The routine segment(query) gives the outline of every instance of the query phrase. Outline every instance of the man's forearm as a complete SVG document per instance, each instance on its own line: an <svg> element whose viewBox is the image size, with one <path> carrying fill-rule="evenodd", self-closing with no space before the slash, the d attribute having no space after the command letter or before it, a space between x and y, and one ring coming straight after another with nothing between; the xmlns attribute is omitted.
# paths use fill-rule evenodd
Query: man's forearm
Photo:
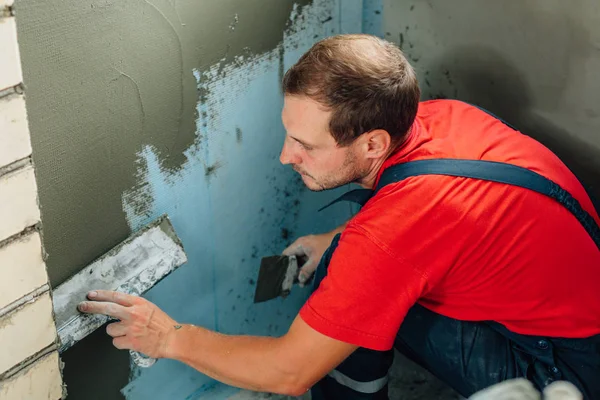
<svg viewBox="0 0 600 400"><path fill-rule="evenodd" d="M246 389L293 395L298 395L309 389L302 387L299 374L294 369L293 363L285 363L284 356L280 350L282 339L270 337L236 336L224 335L191 325L185 325L180 329L174 332L166 350L167 357L178 360L215 379L230 385Z"/></svg>

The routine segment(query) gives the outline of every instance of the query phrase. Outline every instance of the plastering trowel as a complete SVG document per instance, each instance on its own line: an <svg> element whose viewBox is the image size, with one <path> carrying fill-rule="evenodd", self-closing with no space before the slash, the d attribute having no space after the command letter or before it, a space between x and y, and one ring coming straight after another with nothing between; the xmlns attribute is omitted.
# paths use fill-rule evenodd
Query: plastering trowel
<svg viewBox="0 0 600 400"><path fill-rule="evenodd" d="M296 256L270 256L262 258L258 276L254 299L254 303L264 302L276 298L280 296L285 298L289 294L294 283L297 282L299 270Z"/></svg>
<svg viewBox="0 0 600 400"><path fill-rule="evenodd" d="M78 304L85 299L88 292L95 289L116 291L139 296L151 288L178 267L187 262L187 257L170 221L167 216L163 216L137 232L55 289L53 293L54 310L60 343L59 352L63 352L107 322L110 318L104 315L80 313L77 308ZM130 350L131 357L138 366L147 367L153 365L156 360Z"/></svg>

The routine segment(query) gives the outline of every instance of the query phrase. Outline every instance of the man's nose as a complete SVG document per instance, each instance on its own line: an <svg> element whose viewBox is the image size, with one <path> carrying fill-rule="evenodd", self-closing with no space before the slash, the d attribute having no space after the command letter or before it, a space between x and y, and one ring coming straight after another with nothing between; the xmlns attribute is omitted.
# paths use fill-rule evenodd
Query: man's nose
<svg viewBox="0 0 600 400"><path fill-rule="evenodd" d="M285 165L290 164L299 164L301 160L298 156L294 154L293 150L290 145L288 140L287 139L284 143L281 153L279 158L281 163Z"/></svg>

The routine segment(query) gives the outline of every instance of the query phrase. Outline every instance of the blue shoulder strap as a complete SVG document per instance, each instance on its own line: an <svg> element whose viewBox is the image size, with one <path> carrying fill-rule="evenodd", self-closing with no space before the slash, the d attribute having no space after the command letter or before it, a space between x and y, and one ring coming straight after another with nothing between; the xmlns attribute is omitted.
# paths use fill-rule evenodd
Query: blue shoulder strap
<svg viewBox="0 0 600 400"><path fill-rule="evenodd" d="M552 181L528 169L510 164L498 162L477 160L443 159L428 159L398 164L390 167L383 172L381 179L374 191L361 189L348 192L321 209L321 210L339 201L351 201L363 205L384 186L391 183L398 182L410 177L425 175L443 175L470 178L497 182L521 187L532 190L552 198L559 202L576 217L600 249L600 228L591 215L581 207L580 203L568 192Z"/></svg>

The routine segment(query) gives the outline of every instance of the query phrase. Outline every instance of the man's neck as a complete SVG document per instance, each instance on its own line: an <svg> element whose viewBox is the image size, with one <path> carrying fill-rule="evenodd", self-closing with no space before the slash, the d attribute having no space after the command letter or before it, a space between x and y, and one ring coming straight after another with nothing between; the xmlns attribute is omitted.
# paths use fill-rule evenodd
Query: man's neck
<svg viewBox="0 0 600 400"><path fill-rule="evenodd" d="M373 189L375 185L380 170L385 162L393 152L392 152L384 158L378 160L371 165L369 169L367 174L361 179L357 182L360 186L366 189Z"/></svg>

